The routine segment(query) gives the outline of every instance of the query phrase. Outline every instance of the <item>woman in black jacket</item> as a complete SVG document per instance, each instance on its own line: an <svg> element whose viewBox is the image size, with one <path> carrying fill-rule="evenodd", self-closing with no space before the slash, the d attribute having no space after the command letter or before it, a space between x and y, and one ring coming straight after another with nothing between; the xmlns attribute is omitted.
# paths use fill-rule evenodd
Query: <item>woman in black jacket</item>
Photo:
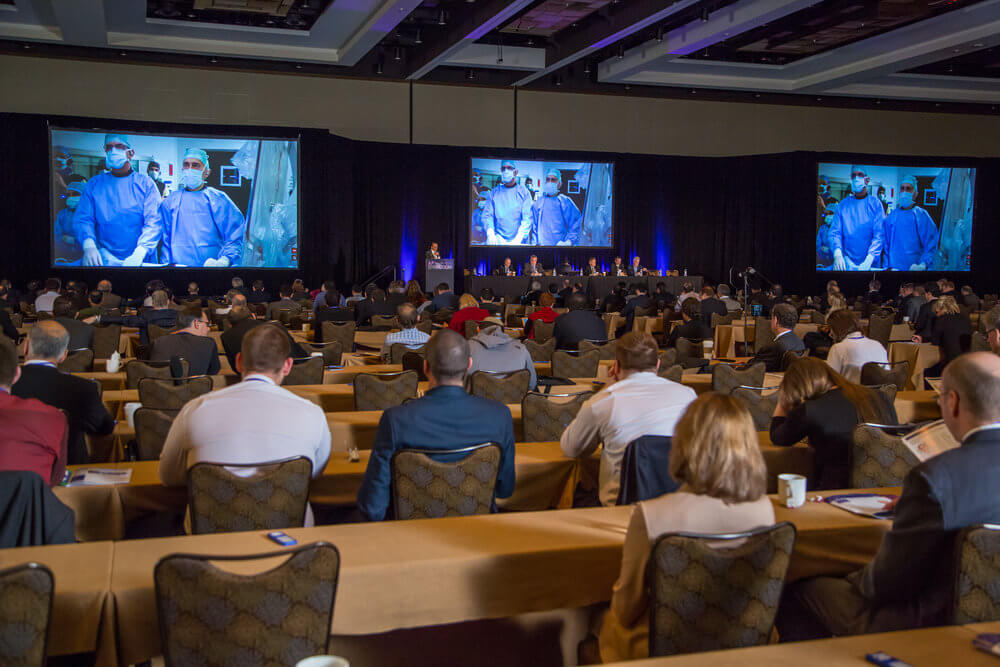
<svg viewBox="0 0 1000 667"><path fill-rule="evenodd" d="M940 377L945 366L960 355L970 351L973 331L969 317L962 313L954 298L949 296L941 296L933 304L934 316L931 328L931 336L929 341L925 341L919 336L914 337L915 342L929 342L939 347L940 355L940 362L926 369L924 373L925 377Z"/></svg>

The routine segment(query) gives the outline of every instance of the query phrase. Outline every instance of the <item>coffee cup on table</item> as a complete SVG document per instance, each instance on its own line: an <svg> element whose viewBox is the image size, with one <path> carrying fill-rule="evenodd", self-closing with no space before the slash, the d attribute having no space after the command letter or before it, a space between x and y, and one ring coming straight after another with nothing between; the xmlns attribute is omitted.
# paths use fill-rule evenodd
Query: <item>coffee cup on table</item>
<svg viewBox="0 0 1000 667"><path fill-rule="evenodd" d="M295 667L350 667L349 662L342 657L326 655L318 655L306 658L297 662Z"/></svg>
<svg viewBox="0 0 1000 667"><path fill-rule="evenodd" d="M704 340L703 343L703 358L710 360L713 358L714 350L714 340Z"/></svg>
<svg viewBox="0 0 1000 667"><path fill-rule="evenodd" d="M807 480L805 476L794 474L780 474L778 477L778 494L779 502L785 506L792 509L800 507L805 503Z"/></svg>

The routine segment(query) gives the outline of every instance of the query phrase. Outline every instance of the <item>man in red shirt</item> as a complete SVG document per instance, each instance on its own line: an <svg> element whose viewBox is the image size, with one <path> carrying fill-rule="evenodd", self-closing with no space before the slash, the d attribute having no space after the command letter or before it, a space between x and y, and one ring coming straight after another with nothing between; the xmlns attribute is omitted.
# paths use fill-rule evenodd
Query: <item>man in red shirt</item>
<svg viewBox="0 0 1000 667"><path fill-rule="evenodd" d="M559 315L551 308L555 303L555 297L551 293L543 292L539 297L539 308L528 316L525 331L528 338L534 338L533 326L535 321L540 320L546 323L553 323Z"/></svg>
<svg viewBox="0 0 1000 667"><path fill-rule="evenodd" d="M66 419L61 411L34 399L23 399L10 395L10 389L20 377L17 352L12 343L0 335L0 471L35 471L52 486L62 482L66 462L68 429Z"/></svg>

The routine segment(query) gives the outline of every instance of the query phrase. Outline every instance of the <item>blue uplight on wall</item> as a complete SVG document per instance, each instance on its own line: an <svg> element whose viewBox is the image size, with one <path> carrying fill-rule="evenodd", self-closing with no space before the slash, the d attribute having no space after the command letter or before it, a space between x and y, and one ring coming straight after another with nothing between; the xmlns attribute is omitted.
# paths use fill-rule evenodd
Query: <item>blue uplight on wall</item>
<svg viewBox="0 0 1000 667"><path fill-rule="evenodd" d="M482 260L477 266L476 271L477 275L481 275L482 276L487 275L487 264L485 260Z"/></svg>
<svg viewBox="0 0 1000 667"><path fill-rule="evenodd" d="M656 218L654 223L655 227L654 252L655 264L656 268L662 273L671 269L672 241L667 222L662 214Z"/></svg>
<svg viewBox="0 0 1000 667"><path fill-rule="evenodd" d="M417 278L416 272L418 219L415 213L404 213L401 220L400 255L399 259L401 275L401 279L405 281Z"/></svg>

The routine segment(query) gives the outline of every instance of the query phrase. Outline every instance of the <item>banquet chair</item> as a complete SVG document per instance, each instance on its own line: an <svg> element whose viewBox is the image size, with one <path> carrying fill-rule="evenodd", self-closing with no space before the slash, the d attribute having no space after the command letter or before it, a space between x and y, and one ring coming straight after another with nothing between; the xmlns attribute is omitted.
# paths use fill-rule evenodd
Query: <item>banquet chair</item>
<svg viewBox="0 0 1000 667"><path fill-rule="evenodd" d="M325 366L324 357L306 357L304 358L293 359L293 364L291 370L282 382L282 386L323 384Z"/></svg>
<svg viewBox="0 0 1000 667"><path fill-rule="evenodd" d="M463 331L465 339L471 339L477 335L484 323L483 321L475 320L466 320L463 324ZM486 325L489 326L493 323L487 322Z"/></svg>
<svg viewBox="0 0 1000 667"><path fill-rule="evenodd" d="M880 309L871 313L869 317L868 333L867 337L882 344L885 349L888 350L893 326L895 318L895 312L885 309Z"/></svg>
<svg viewBox="0 0 1000 667"><path fill-rule="evenodd" d="M1000 588L997 584L1000 579L1000 527L992 525L977 525L962 530L956 543L956 565L951 624L959 625L1000 621Z"/></svg>
<svg viewBox="0 0 1000 667"><path fill-rule="evenodd" d="M47 662L47 644L51 622L54 592L54 576L49 568L35 561L0 570L0 637L5 638L0 643L0 664L12 667L44 667Z"/></svg>
<svg viewBox="0 0 1000 667"><path fill-rule="evenodd" d="M869 362L864 364L861 370L860 383L864 385L874 385L895 384L898 390L904 390L909 376L910 365L907 360L896 362Z"/></svg>
<svg viewBox="0 0 1000 667"><path fill-rule="evenodd" d="M771 422L780 395L776 387L769 387L741 385L731 390L731 395L744 405L750 413L757 431L769 431ZM766 394L763 392L771 392Z"/></svg>
<svg viewBox="0 0 1000 667"><path fill-rule="evenodd" d="M401 364L403 371L411 371L416 373L418 377L418 382L427 382L427 377L424 371L424 360L423 349L419 352L406 350L403 354L401 360Z"/></svg>
<svg viewBox="0 0 1000 667"><path fill-rule="evenodd" d="M403 357L406 353L412 353L423 357L425 356L426 344L420 345L419 347L415 348L408 347L406 343L393 343L390 347L390 364L401 364Z"/></svg>
<svg viewBox="0 0 1000 667"><path fill-rule="evenodd" d="M138 389L139 380L145 377L153 377L165 379L171 379L177 377L189 377L189 362L183 358L178 358L178 364L173 364L169 361L148 361L132 360L125 364L124 369L126 377L126 389Z"/></svg>
<svg viewBox="0 0 1000 667"><path fill-rule="evenodd" d="M533 339L525 339L524 344L530 355L533 362L540 362L547 363L551 362L555 349L555 339L551 338L542 345Z"/></svg>
<svg viewBox="0 0 1000 667"><path fill-rule="evenodd" d="M579 344L579 352L587 352L591 350L598 350L600 360L614 360L616 357L616 340L582 340Z"/></svg>
<svg viewBox="0 0 1000 667"><path fill-rule="evenodd" d="M526 368L515 371L498 371L478 370L469 377L469 394L492 400L505 404L513 404L520 403L531 388L530 383L531 373Z"/></svg>
<svg viewBox="0 0 1000 667"><path fill-rule="evenodd" d="M388 331L396 327L397 325L396 317L391 315L372 315L371 320L372 328L377 331Z"/></svg>
<svg viewBox="0 0 1000 667"><path fill-rule="evenodd" d="M753 319L755 324L754 335L754 341L753 348L755 352L760 350L774 342L775 336L770 326L771 318L756 315Z"/></svg>
<svg viewBox="0 0 1000 667"><path fill-rule="evenodd" d="M870 385L866 387L876 393L885 408L895 415L895 407L894 405L898 390L897 386L893 384L885 384L883 385Z"/></svg>
<svg viewBox="0 0 1000 667"><path fill-rule="evenodd" d="M671 436L645 435L634 440L627 445L623 454L620 473L620 484L616 504L624 505L654 498L676 491L681 485L671 476L669 463L672 440Z"/></svg>
<svg viewBox="0 0 1000 667"><path fill-rule="evenodd" d="M413 369L394 373L365 373L356 375L353 382L354 406L355 411L367 411L382 410L402 404L406 399L416 397L419 381L418 375Z"/></svg>
<svg viewBox="0 0 1000 667"><path fill-rule="evenodd" d="M538 319L532 321L533 340L539 343L543 344L552 338L554 329L554 322L550 323L545 322L542 320Z"/></svg>
<svg viewBox="0 0 1000 667"><path fill-rule="evenodd" d="M122 327L118 324L108 324L94 327L91 348L94 352L95 359L109 359L114 352L119 350L119 347Z"/></svg>
<svg viewBox="0 0 1000 667"><path fill-rule="evenodd" d="M668 348L659 354L660 366L661 369L668 368L674 365L678 364L678 353L676 348Z"/></svg>
<svg viewBox="0 0 1000 667"><path fill-rule="evenodd" d="M58 366L59 370L67 373L80 372L92 372L93 370L95 353L92 349L87 348L71 351L63 361Z"/></svg>
<svg viewBox="0 0 1000 667"><path fill-rule="evenodd" d="M334 340L329 342L319 343L302 342L300 345L305 351L311 354L318 351L322 356L324 366L337 366L341 365L343 348L339 340Z"/></svg>
<svg viewBox="0 0 1000 667"><path fill-rule="evenodd" d="M434 324L429 320L420 320L415 326L415 328L429 335L433 334L434 330Z"/></svg>
<svg viewBox="0 0 1000 667"><path fill-rule="evenodd" d="M819 325L825 325L826 321L826 317L821 311L817 310L811 310L811 323Z"/></svg>
<svg viewBox="0 0 1000 667"><path fill-rule="evenodd" d="M523 328L524 326L523 318L521 316L514 314L508 314L505 318L506 326L510 328Z"/></svg>
<svg viewBox="0 0 1000 667"><path fill-rule="evenodd" d="M679 364L674 364L668 367L666 367L661 363L659 370L657 371L657 375L662 378L678 383L682 383L683 377L683 367Z"/></svg>
<svg viewBox="0 0 1000 667"><path fill-rule="evenodd" d="M174 420L179 413L179 410L166 410L143 407L139 407L133 414L135 441L134 460L147 461L158 460L163 449L168 434Z"/></svg>
<svg viewBox="0 0 1000 667"><path fill-rule="evenodd" d="M154 324L149 324L147 328L147 336L150 343L158 338L171 333L175 329L162 327Z"/></svg>
<svg viewBox="0 0 1000 667"><path fill-rule="evenodd" d="M528 442L559 441L566 427L571 423L578 413L584 402L592 396L594 392L587 391L573 394L544 394L530 391L521 402L522 414L523 441Z"/></svg>
<svg viewBox="0 0 1000 667"><path fill-rule="evenodd" d="M356 326L355 322L344 322L322 321L321 326L322 339L325 344L336 340L341 343L343 353L350 353L354 351L354 341Z"/></svg>
<svg viewBox="0 0 1000 667"><path fill-rule="evenodd" d="M197 463L187 470L188 501L192 534L197 534L257 530L268 530L303 527L305 520L312 469L312 463L308 458L300 456L278 461L239 465L204 462ZM240 476L235 470L253 471L249 476Z"/></svg>
<svg viewBox="0 0 1000 667"><path fill-rule="evenodd" d="M213 387L213 379L209 376L193 376L188 378L165 379L149 377L141 378L138 383L138 389L139 401L143 407L158 410L180 410L187 402L212 391Z"/></svg>
<svg viewBox="0 0 1000 667"><path fill-rule="evenodd" d="M667 534L657 539L652 548L646 575L646 585L649 592L649 656L654 657L762 645L768 642L774 623L796 537L795 526L787 521L775 525L739 533L716 535L681 533Z"/></svg>
<svg viewBox="0 0 1000 667"><path fill-rule="evenodd" d="M703 357L703 341L684 338L678 338L675 343L677 362L685 368L699 368L710 364L710 362Z"/></svg>
<svg viewBox="0 0 1000 667"><path fill-rule="evenodd" d="M912 429L913 425L887 425L863 423L855 427L852 436L852 442L850 484L852 488L872 488L901 486L906 475L919 464L919 460L902 441L901 435Z"/></svg>
<svg viewBox="0 0 1000 667"><path fill-rule="evenodd" d="M721 363L712 367L712 391L728 395L734 389L740 386L763 386L766 368L764 363L758 363L744 370L738 370L733 366Z"/></svg>
<svg viewBox="0 0 1000 667"><path fill-rule="evenodd" d="M433 323L447 325L456 311L450 308L445 308L438 310L431 314L431 322Z"/></svg>
<svg viewBox="0 0 1000 667"><path fill-rule="evenodd" d="M597 349L592 350L575 352L564 350L557 350L552 354L551 371L552 376L563 378L596 378L600 362L600 353Z"/></svg>
<svg viewBox="0 0 1000 667"><path fill-rule="evenodd" d="M391 489L393 516L398 519L439 518L449 516L466 516L492 513L494 504L495 490L501 457L501 447L493 441L469 447L452 450L420 449L400 449L391 458ZM459 460L441 461L432 457L453 459L460 456Z"/></svg>
<svg viewBox="0 0 1000 667"><path fill-rule="evenodd" d="M252 555L226 556L171 554L159 560L153 572L159 631L165 667L197 665L231 666L256 664L263 665L292 665L308 657L327 653L340 567L340 554L334 545L320 541L285 550ZM280 565L257 574L243 575L224 571L212 563L242 563L286 557ZM206 611L222 608L230 613L209 615Z"/></svg>

